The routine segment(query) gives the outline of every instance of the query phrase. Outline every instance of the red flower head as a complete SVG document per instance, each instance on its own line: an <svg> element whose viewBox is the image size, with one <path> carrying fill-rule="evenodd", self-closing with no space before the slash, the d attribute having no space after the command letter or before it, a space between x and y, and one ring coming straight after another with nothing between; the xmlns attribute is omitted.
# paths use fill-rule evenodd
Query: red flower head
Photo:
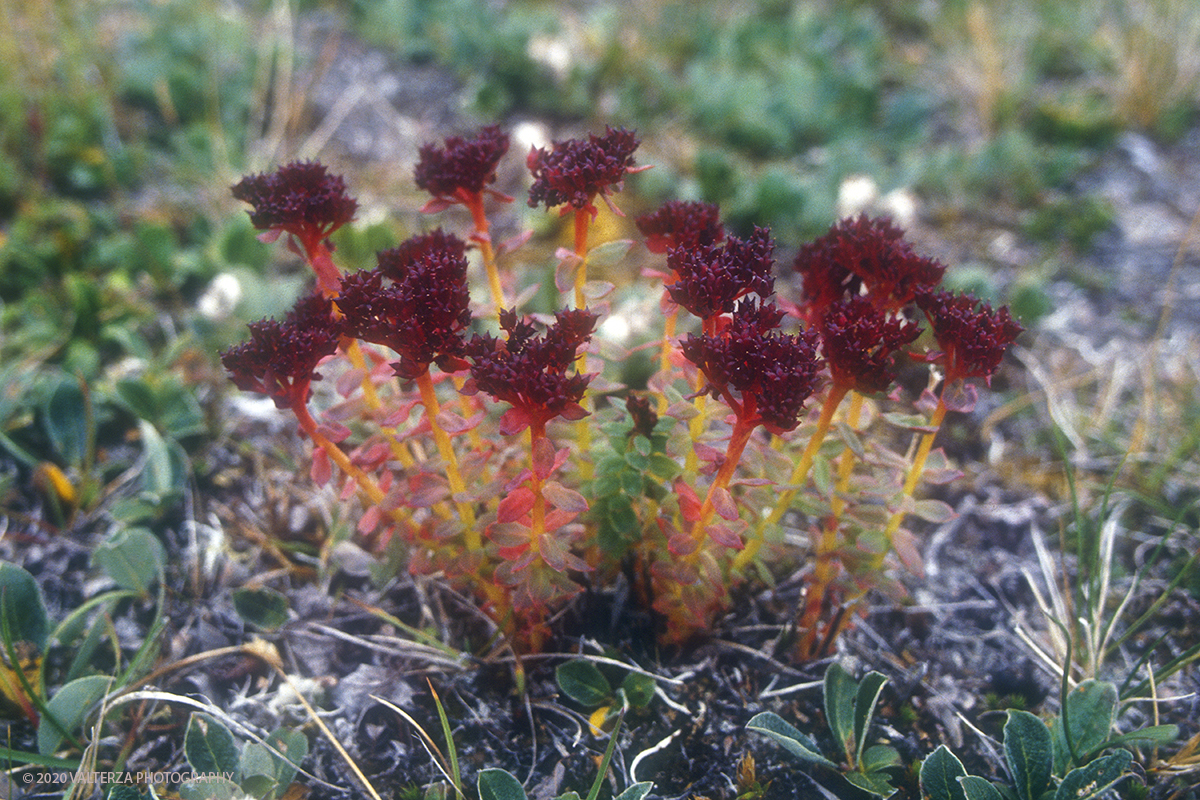
<svg viewBox="0 0 1200 800"><path fill-rule="evenodd" d="M646 238L646 248L655 253L665 253L672 247L691 247L699 245L711 245L722 240L726 236L719 220L719 209L714 203L669 201L652 213L640 216L635 220L637 228Z"/></svg>
<svg viewBox="0 0 1200 800"><path fill-rule="evenodd" d="M482 127L473 139L454 136L445 138L443 148L429 142L421 147L419 160L414 170L414 179L417 185L438 199L451 202L466 202L473 196L477 196L496 180L496 166L509 149L509 136L496 125ZM501 195L504 200L512 199Z"/></svg>
<svg viewBox="0 0 1200 800"><path fill-rule="evenodd" d="M854 297L835 303L828 308L817 324L822 338L822 352L829 366L835 386L868 394L886 391L896 377L889 368L897 350L915 340L920 333L919 325L888 314L875 307L865 297Z"/></svg>
<svg viewBox="0 0 1200 800"><path fill-rule="evenodd" d="M989 304L980 302L969 294L957 296L945 291L919 293L916 298L917 304L929 319L935 337L943 352L926 356L923 360L941 364L945 371L945 380L947 385L964 378L983 378L988 381L999 365L1007 348L1024 329L1012 318L1007 306L993 311Z"/></svg>
<svg viewBox="0 0 1200 800"><path fill-rule="evenodd" d="M572 420L582 418L587 412L579 405L592 375L568 374L575 361L578 347L589 340L599 315L580 309L557 312L555 323L541 336L535 336L533 323L518 319L513 310L501 311L500 324L507 334L507 340L501 341L489 335L477 335L466 345L466 356L472 360L471 373L472 379L465 392L482 391L513 406L502 422L502 431L507 434L517 433L530 425L540 428L559 415Z"/></svg>
<svg viewBox="0 0 1200 800"><path fill-rule="evenodd" d="M232 380L240 389L269 395L278 407L296 409L308 401L310 382L321 377L314 371L319 361L337 351L341 326L333 314L331 300L318 293L300 299L282 322L270 319L249 324L251 339L221 354L221 359Z"/></svg>
<svg viewBox="0 0 1200 800"><path fill-rule="evenodd" d="M802 247L795 260L795 269L803 275L803 286L810 322L818 319L830 305L844 298L854 296L865 286L871 302L883 310L895 311L912 302L917 292L932 289L939 284L946 268L935 260L917 256L903 237L904 233L887 218L874 219L860 216L836 222L826 235Z"/></svg>
<svg viewBox="0 0 1200 800"><path fill-rule="evenodd" d="M550 151L533 148L527 158L527 165L534 178L529 194L528 205L533 208L542 203L549 207L565 204L576 210L588 210L594 218L597 212L594 202L597 195L608 201L608 194L621 188L625 175L633 170L633 154L640 143L634 132L608 127L604 136L589 135L588 140L574 139L554 143Z"/></svg>
<svg viewBox="0 0 1200 800"><path fill-rule="evenodd" d="M231 190L235 198L251 204L254 208L249 213L252 224L258 229L294 235L309 256L331 234L352 219L358 207L357 201L347 195L342 176L328 174L325 165L313 161L289 163L271 174L260 174L243 177Z"/></svg>
<svg viewBox="0 0 1200 800"><path fill-rule="evenodd" d="M735 310L729 325L718 335L689 336L680 344L684 356L703 371L708 381L710 392L725 399L742 419L756 420L775 434L797 427L804 404L816 388L821 361L816 354L817 335L809 329L796 335L781 335L777 330L784 313L772 304L759 305L743 300ZM729 388L741 394L740 405L728 393Z"/></svg>
<svg viewBox="0 0 1200 800"><path fill-rule="evenodd" d="M773 259L774 243L767 228L756 228L748 238L730 236L722 247L712 244L685 245L668 250L667 264L678 278L666 287L672 299L695 315L705 320L732 311L736 300L752 292L764 299L774 292Z"/></svg>
<svg viewBox="0 0 1200 800"><path fill-rule="evenodd" d="M346 335L389 347L400 355L400 360L392 365L399 377L410 380L419 377L435 362L444 370L453 371L464 366L460 358L463 348L462 332L470 325L469 294L466 280L467 268L464 242L439 230L414 238L398 247L378 254L378 269L351 274L343 279L336 303L341 312Z"/></svg>

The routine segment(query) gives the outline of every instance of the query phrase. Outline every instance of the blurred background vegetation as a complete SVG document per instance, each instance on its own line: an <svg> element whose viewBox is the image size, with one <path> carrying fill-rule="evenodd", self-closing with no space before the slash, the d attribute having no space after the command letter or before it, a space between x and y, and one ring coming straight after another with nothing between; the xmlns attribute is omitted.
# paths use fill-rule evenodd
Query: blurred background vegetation
<svg viewBox="0 0 1200 800"><path fill-rule="evenodd" d="M417 226L411 168L418 144L486 122L532 123L559 139L608 124L637 128L644 141L638 160L656 167L631 181L622 205L640 211L672 198L716 201L733 229L771 225L783 252L824 231L859 193L945 245L936 255L972 253L963 283L1014 306L1029 326L1055 309L1046 282L1071 271L1114 223L1114 209L1086 178L1130 132L1162 148L1178 147L1196 133L1200 96L1200 5L1187 0L835 0L804 2L451 0L0 0L0 507L33 514L26 487L37 486L52 525L100 508L122 520L152 521L176 515L203 466L204 446L220 433L213 402L225 389L214 355L242 336L244 322L284 309L303 279L279 248L262 248L228 188L239 176L297 158L319 157L347 174L365 210L337 242L348 262L363 263ZM1116 390L1121 400L1079 436L1101 440L1112 457L1158 436L1173 443L1145 471L1143 485L1161 492L1168 473L1195 470L1193 445L1200 439L1194 365L1177 373L1154 372ZM1010 233L1029 256L1016 268L988 254L994 231ZM1081 411L1110 384L1095 374L1065 390ZM373 102L385 109L381 134L361 112ZM375 134L395 146L382 154L361 143ZM1145 432L1149 402L1157 404L1157 434Z"/></svg>

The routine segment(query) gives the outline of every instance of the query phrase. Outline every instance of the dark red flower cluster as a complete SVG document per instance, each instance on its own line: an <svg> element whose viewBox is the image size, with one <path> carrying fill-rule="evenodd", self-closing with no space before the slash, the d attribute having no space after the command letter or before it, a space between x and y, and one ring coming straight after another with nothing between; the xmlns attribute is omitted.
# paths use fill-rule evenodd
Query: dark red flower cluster
<svg viewBox="0 0 1200 800"><path fill-rule="evenodd" d="M681 344L683 355L702 370L708 382L708 391L725 399L743 422L758 421L773 433L781 433L796 428L804 404L817 386L821 362L816 353L817 337L815 332L807 330L795 335L782 335L778 329L784 314L773 304L760 305L744 300L737 305L727 327L717 335L689 335ZM730 388L740 392L740 405L727 394Z"/></svg>
<svg viewBox="0 0 1200 800"><path fill-rule="evenodd" d="M529 192L528 205L534 208L541 202L550 207L566 204L573 209L590 211L594 216L597 210L594 204L596 196L606 197L614 189L619 189L625 176L634 165L633 154L640 142L632 131L607 127L604 136L589 134L588 140L576 139L553 143L552 150L532 148L526 161L534 180Z"/></svg>
<svg viewBox="0 0 1200 800"><path fill-rule="evenodd" d="M541 336L536 336L534 325L527 320L518 319L515 311L507 310L500 313L500 324L508 337L503 341L486 334L476 336L466 345L465 352L471 363L471 380L464 392L482 391L513 406L502 423L506 434L516 433L531 425L538 427L559 416L569 419L580 419L587 413L580 404L592 375L567 374L575 362L578 348L589 340L599 316L584 309L558 311L555 323Z"/></svg>
<svg viewBox="0 0 1200 800"><path fill-rule="evenodd" d="M712 245L722 240L725 234L719 219L719 209L715 204L699 202L669 201L654 212L639 216L635 221L637 228L646 238L645 243L648 250L655 253L666 253L670 248L703 246Z"/></svg>
<svg viewBox="0 0 1200 800"><path fill-rule="evenodd" d="M704 321L732 311L736 300L752 292L765 299L774 292L773 258L774 244L768 229L756 227L751 235L745 238L730 236L722 246L699 243L677 247L668 251L667 264L677 278L666 287L670 298Z"/></svg>
<svg viewBox="0 0 1200 800"><path fill-rule="evenodd" d="M265 173L247 176L231 188L233 196L254 206L249 215L252 223L257 229L289 233L296 237L308 253L332 233L352 219L358 207L357 201L346 193L345 182L341 176L329 174L325 166L315 161L289 163L270 174Z"/></svg>
<svg viewBox="0 0 1200 800"><path fill-rule="evenodd" d="M999 366L1005 352L1024 328L1012 318L1008 308L1002 307L994 311L988 303L982 303L969 294L955 295L947 291L931 291L918 294L916 298L917 305L926 315L942 352L926 356L924 360L943 365L947 385L964 378L984 378L987 382Z"/></svg>
<svg viewBox="0 0 1200 800"><path fill-rule="evenodd" d="M451 371L462 368L463 332L470 324L469 293L466 279L468 266L463 241L439 230L411 239L400 246L377 254L378 266L375 270L357 272L344 278L336 301L346 335L391 348L400 355L400 360L392 365L397 375L406 380L418 378L435 362L442 370Z"/></svg>
<svg viewBox="0 0 1200 800"><path fill-rule="evenodd" d="M311 381L321 378L314 370L322 359L337 351L341 327L334 315L331 301L318 292L300 299L282 322L270 319L249 324L251 339L220 354L221 359L232 380L241 389L271 396L278 408L298 409L307 402Z"/></svg>
<svg viewBox="0 0 1200 800"><path fill-rule="evenodd" d="M451 200L464 200L464 195L477 195L496 180L496 166L509 149L509 136L496 125L490 125L482 128L475 137L469 139L457 136L446 137L442 148L430 143L422 146L418 163L414 169L414 179L417 185L437 198Z"/></svg>
<svg viewBox="0 0 1200 800"><path fill-rule="evenodd" d="M822 352L828 364L834 385L844 389L869 394L886 391L896 377L890 368L897 350L917 339L921 330L917 324L894 315L885 314L864 297L856 296L838 301L829 306L816 325L821 334Z"/></svg>
<svg viewBox="0 0 1200 800"><path fill-rule="evenodd" d="M919 291L931 290L940 284L946 267L935 260L916 255L900 230L889 219L860 216L839 221L831 227L828 233L801 248L794 262L795 270L802 275L807 317L815 322L831 304L856 295L865 287L867 296L875 306L886 311L897 311L912 302Z"/></svg>

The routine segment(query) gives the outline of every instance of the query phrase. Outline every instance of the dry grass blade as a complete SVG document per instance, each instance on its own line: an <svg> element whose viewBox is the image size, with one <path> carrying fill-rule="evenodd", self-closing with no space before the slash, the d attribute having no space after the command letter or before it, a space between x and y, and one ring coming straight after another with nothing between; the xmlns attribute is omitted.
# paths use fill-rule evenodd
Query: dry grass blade
<svg viewBox="0 0 1200 800"><path fill-rule="evenodd" d="M452 776L446 758L431 737L417 721L401 708L388 700L374 695L370 695L371 699L392 710L411 725L418 733L423 746L438 769L446 779L455 789L461 797L465 797L461 788Z"/></svg>

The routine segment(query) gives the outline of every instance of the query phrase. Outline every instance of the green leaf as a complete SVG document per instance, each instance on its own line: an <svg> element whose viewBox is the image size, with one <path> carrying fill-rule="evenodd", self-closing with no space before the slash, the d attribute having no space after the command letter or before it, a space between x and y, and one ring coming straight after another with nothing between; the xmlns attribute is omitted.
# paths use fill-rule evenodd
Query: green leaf
<svg viewBox="0 0 1200 800"><path fill-rule="evenodd" d="M887 678L880 673L872 671L865 675L859 685L856 694L854 704L854 735L857 748L853 764L857 765L861 763L867 732L877 701L884 686L887 682Z"/></svg>
<svg viewBox="0 0 1200 800"><path fill-rule="evenodd" d="M639 673L629 672L621 683L621 690L631 706L637 708L645 708L653 698L656 686L655 678Z"/></svg>
<svg viewBox="0 0 1200 800"><path fill-rule="evenodd" d="M145 460L145 464L142 473L142 487L146 493L160 502L176 495L183 490L187 468L187 460L177 442L166 440L152 423L142 420L138 424Z"/></svg>
<svg viewBox="0 0 1200 800"><path fill-rule="evenodd" d="M28 642L39 656L45 649L48 632L48 621L46 609L39 587L32 575L19 566L6 562L0 562L0 612L3 616L4 624L13 643Z"/></svg>
<svg viewBox="0 0 1200 800"><path fill-rule="evenodd" d="M1104 744L1105 748L1114 747L1119 745L1142 746L1162 746L1170 744L1179 737L1179 727L1173 724L1165 725L1150 726L1108 739Z"/></svg>
<svg viewBox="0 0 1200 800"><path fill-rule="evenodd" d="M859 766L860 770L865 773L874 772L901 765L901 761L899 753L895 748L888 745L875 745L866 749L860 757Z"/></svg>
<svg viewBox="0 0 1200 800"><path fill-rule="evenodd" d="M248 795L257 798L275 795L279 785L276 773L276 761L272 752L263 744L256 742L248 742L243 749L239 763L242 787Z"/></svg>
<svg viewBox="0 0 1200 800"><path fill-rule="evenodd" d="M616 796L613 800L643 800L653 790L654 784L650 781L642 781L634 784L626 788L623 792Z"/></svg>
<svg viewBox="0 0 1200 800"><path fill-rule="evenodd" d="M64 377L50 393L43 407L43 419L45 431L55 452L67 463L76 466L82 466L88 458L89 440L88 420L90 415L89 403L78 381Z"/></svg>
<svg viewBox="0 0 1200 800"><path fill-rule="evenodd" d="M298 768L308 754L309 750L308 740L300 731L288 729L278 729L270 734L266 739L266 743L275 749L278 753L271 753L276 763L276 769L275 776L280 787L286 787L294 781ZM285 757L281 759L280 754Z"/></svg>
<svg viewBox="0 0 1200 800"><path fill-rule="evenodd" d="M232 773L238 769L239 763L238 755L233 735L224 725L208 714L193 712L189 721L184 740L184 751L188 762L194 772L206 775Z"/></svg>
<svg viewBox="0 0 1200 800"><path fill-rule="evenodd" d="M127 784L117 784L111 786L106 796L106 800L141 800L145 797L141 791L135 786Z"/></svg>
<svg viewBox="0 0 1200 800"><path fill-rule="evenodd" d="M47 704L48 716L53 716L53 721L44 715L38 726L37 736L39 753L44 756L49 756L59 749L66 734L72 734L82 726L88 712L104 696L112 682L112 677L101 675L94 675L80 678L63 685ZM62 727L62 732L54 723L55 719Z"/></svg>
<svg viewBox="0 0 1200 800"><path fill-rule="evenodd" d="M966 796L959 779L966 776L966 772L960 760L944 745L941 745L923 761L919 774L919 780L922 796L934 800L966 800Z"/></svg>
<svg viewBox="0 0 1200 800"><path fill-rule="evenodd" d="M183 800L242 800L247 795L238 784L224 777L209 778L189 780L179 786L179 797Z"/></svg>
<svg viewBox="0 0 1200 800"><path fill-rule="evenodd" d="M1004 729L1004 747L1006 758L1016 791L1020 800L1038 800L1049 783L1053 766L1052 734L1040 718L1028 712L1010 709Z"/></svg>
<svg viewBox="0 0 1200 800"><path fill-rule="evenodd" d="M160 540L148 529L136 527L119 531L97 546L93 554L93 563L100 566L120 588L146 595L155 582L163 576L166 560L166 552Z"/></svg>
<svg viewBox="0 0 1200 800"><path fill-rule="evenodd" d="M1070 742L1074 747L1076 756L1085 761L1093 754L1099 751L1107 740L1116 718L1118 699L1117 688L1111 683L1086 679L1068 694L1064 717L1071 733Z"/></svg>
<svg viewBox="0 0 1200 800"><path fill-rule="evenodd" d="M846 780L853 785L871 794L881 797L888 797L896 791L895 787L891 785L888 776L880 773L863 773L854 771L843 774Z"/></svg>
<svg viewBox="0 0 1200 800"><path fill-rule="evenodd" d="M662 453L655 452L650 455L649 460L649 471L655 476L663 480L672 480L681 470L680 465L672 458Z"/></svg>
<svg viewBox="0 0 1200 800"><path fill-rule="evenodd" d="M1128 775L1133 756L1129 751L1121 749L1097 759L1085 766L1071 771L1065 777L1059 786L1055 795L1055 800L1087 800L1098 795Z"/></svg>
<svg viewBox="0 0 1200 800"><path fill-rule="evenodd" d="M526 800L526 795L519 781L507 771L497 768L488 768L479 772L477 783L479 800Z"/></svg>
<svg viewBox="0 0 1200 800"><path fill-rule="evenodd" d="M591 248L587 253L586 257L589 267L607 268L615 266L624 259L634 244L634 240L614 240Z"/></svg>
<svg viewBox="0 0 1200 800"><path fill-rule="evenodd" d="M993 784L985 779L977 776L968 775L958 778L967 800L1003 800L1003 796Z"/></svg>
<svg viewBox="0 0 1200 800"><path fill-rule="evenodd" d="M852 765L856 763L857 747L855 735L856 728L855 705L859 687L849 672L835 661L828 668L824 677L824 705L828 724L848 763Z"/></svg>
<svg viewBox="0 0 1200 800"><path fill-rule="evenodd" d="M556 680L561 691L568 697L583 706L590 708L600 707L612 698L612 688L608 681L595 665L585 660L573 660L560 665L556 670Z"/></svg>
<svg viewBox="0 0 1200 800"><path fill-rule="evenodd" d="M232 598L235 611L245 622L267 631L275 631L288 621L288 602L286 596L279 592L265 587L248 588L244 587L234 591Z"/></svg>
<svg viewBox="0 0 1200 800"><path fill-rule="evenodd" d="M753 717L746 725L747 729L763 734L771 738L795 756L804 761L836 769L836 765L831 761L820 754L815 743L811 738L794 727L773 712L761 712Z"/></svg>

